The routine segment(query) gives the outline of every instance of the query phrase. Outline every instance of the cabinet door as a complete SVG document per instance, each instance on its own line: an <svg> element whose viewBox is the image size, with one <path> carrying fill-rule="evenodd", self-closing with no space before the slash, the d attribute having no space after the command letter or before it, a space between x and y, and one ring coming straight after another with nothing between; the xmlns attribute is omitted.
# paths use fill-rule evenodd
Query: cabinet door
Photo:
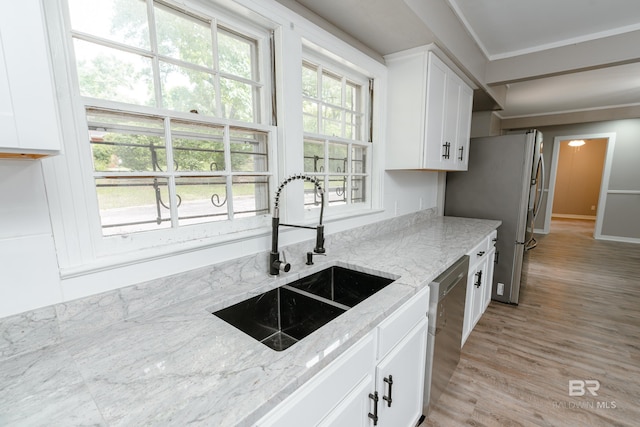
<svg viewBox="0 0 640 427"><path fill-rule="evenodd" d="M468 162L470 135L470 131L472 112L473 90L462 81L458 79L459 83L457 117L456 147L455 151L454 170L468 170Z"/></svg>
<svg viewBox="0 0 640 427"><path fill-rule="evenodd" d="M291 395L254 425L262 427L270 426L275 427L299 427L302 419L306 425L317 425L347 398L356 385L360 384L366 376L371 376L375 366L375 335L370 333L325 368ZM351 408L343 410L351 414Z"/></svg>
<svg viewBox="0 0 640 427"><path fill-rule="evenodd" d="M423 143L425 147L424 152L423 167L433 169L442 169L447 160L447 149L444 139L445 113L448 67L434 54L429 51L428 58L427 85L425 134Z"/></svg>
<svg viewBox="0 0 640 427"><path fill-rule="evenodd" d="M490 251L487 254L487 258L486 273L484 293L483 300L483 313L489 305L491 299L492 291L493 278L493 274L495 263L495 247L492 247Z"/></svg>
<svg viewBox="0 0 640 427"><path fill-rule="evenodd" d="M471 330L477 324L484 311L484 307L485 290L487 287L487 262L488 258L486 253L482 260L477 267L473 276L472 305L471 314L472 312L472 317Z"/></svg>
<svg viewBox="0 0 640 427"><path fill-rule="evenodd" d="M369 414L371 410L372 402L368 395L374 390L374 379L372 373L362 380L354 389L319 425L319 427L368 427L370 424Z"/></svg>
<svg viewBox="0 0 640 427"><path fill-rule="evenodd" d="M460 96L461 82L451 70L448 70L446 84L446 92L444 108L445 110L443 148L445 150L442 157L442 165L445 169L450 170L456 169L455 165L457 157L458 131Z"/></svg>
<svg viewBox="0 0 640 427"><path fill-rule="evenodd" d="M474 290L474 281L476 269L475 265L470 267L467 280L467 289L465 301L464 320L463 324L462 341L463 346L468 337L471 332L473 325L473 312Z"/></svg>
<svg viewBox="0 0 640 427"><path fill-rule="evenodd" d="M410 332L376 367L376 389L380 397L378 404L378 413L379 419L378 426L401 427L411 427L415 426L422 412L426 350L427 319L422 319Z"/></svg>
<svg viewBox="0 0 640 427"><path fill-rule="evenodd" d="M0 153L53 154L60 149L60 133L55 95L41 0L21 0L6 3L0 16L0 74L0 135Z"/></svg>

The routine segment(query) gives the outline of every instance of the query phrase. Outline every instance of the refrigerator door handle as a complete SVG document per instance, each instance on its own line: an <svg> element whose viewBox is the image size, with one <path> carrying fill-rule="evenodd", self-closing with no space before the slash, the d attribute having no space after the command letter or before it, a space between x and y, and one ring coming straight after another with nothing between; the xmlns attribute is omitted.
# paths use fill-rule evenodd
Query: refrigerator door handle
<svg viewBox="0 0 640 427"><path fill-rule="evenodd" d="M534 222L537 217L540 210L544 193L545 179L545 168L544 159L541 154L539 163L541 175L540 173L540 187L539 185L540 191L539 196L535 204L534 212L533 216Z"/></svg>

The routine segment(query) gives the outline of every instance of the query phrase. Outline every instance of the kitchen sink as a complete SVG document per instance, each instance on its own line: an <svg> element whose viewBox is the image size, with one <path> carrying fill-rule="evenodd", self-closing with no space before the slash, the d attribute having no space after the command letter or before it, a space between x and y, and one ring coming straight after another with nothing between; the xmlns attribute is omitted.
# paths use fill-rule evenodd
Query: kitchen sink
<svg viewBox="0 0 640 427"><path fill-rule="evenodd" d="M390 284L393 280L340 267L331 267L326 269L215 312L213 314L274 350L281 351L291 346L349 309Z"/></svg>
<svg viewBox="0 0 640 427"><path fill-rule="evenodd" d="M395 280L390 279L341 267L334 266L300 279L288 285L292 288L298 289L329 300L347 307L352 307L374 294Z"/></svg>

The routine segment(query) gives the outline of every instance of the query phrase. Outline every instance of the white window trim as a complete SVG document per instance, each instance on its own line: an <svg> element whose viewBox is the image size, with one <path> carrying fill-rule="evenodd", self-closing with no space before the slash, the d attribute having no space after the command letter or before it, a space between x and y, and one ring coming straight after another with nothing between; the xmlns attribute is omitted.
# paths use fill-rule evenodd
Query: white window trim
<svg viewBox="0 0 640 427"><path fill-rule="evenodd" d="M42 161L57 253L62 278L74 277L169 256L250 240L252 253L268 251L269 215L253 218L257 222L249 229L246 224L234 232L214 235L204 227L190 226L186 237L176 238L170 236L160 242L139 233L140 237L132 235L116 236L107 239L116 242L106 245L100 231L95 190L91 183L91 168L78 166L90 161L85 143L79 150L72 145L83 138L81 124L85 120L83 108L76 104L72 95L75 89L72 63L69 59L68 22L64 25L60 3L66 0L45 2L45 12L52 53L62 130L66 144L62 155ZM376 101L373 107L373 143L377 145L371 162L371 208L366 211L348 211L326 216L329 222L342 218L349 218L381 212L382 204L384 165L384 125L383 103L386 87L386 67L377 61L276 2L272 0L218 0L214 2L232 10L240 5L250 8L244 11L244 18L250 18L276 31L277 56L279 55L276 95L278 102L278 127L265 126L264 130L269 132L271 169L274 173L271 185L276 186L288 174L303 171L302 147L295 149L290 145L283 149L287 141L302 140L302 110L296 103L301 100L301 84L282 85L282 79L299 75L302 63L302 45L316 46L323 54L329 53L338 58L349 58L349 63L369 72L374 79ZM311 209L307 213L301 204L294 203L297 198L302 199L302 185L298 197L293 193L284 198L281 209L287 221L308 222L317 221L317 213ZM211 2L199 0L185 0L180 3L197 11L206 11ZM241 30L247 29L242 21L235 22L227 16L220 16ZM270 120L271 113L263 110L264 120ZM265 83L271 92L272 79L265 79ZM285 52L292 47L299 48L300 52ZM287 209L287 197L294 201ZM262 61L263 66L269 66L269 62ZM288 57L282 60L283 50ZM336 223L336 229L343 228Z"/></svg>

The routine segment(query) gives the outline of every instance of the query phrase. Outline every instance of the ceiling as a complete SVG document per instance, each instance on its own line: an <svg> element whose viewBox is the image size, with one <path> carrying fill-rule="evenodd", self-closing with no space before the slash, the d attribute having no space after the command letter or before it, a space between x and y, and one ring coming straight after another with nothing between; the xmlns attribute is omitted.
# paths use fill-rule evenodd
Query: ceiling
<svg viewBox="0 0 640 427"><path fill-rule="evenodd" d="M434 42L446 51L474 83L493 101L473 109L495 109L503 119L640 105L640 0L538 0L534 1L492 0L277 0L289 7L293 6L320 17L321 23L345 33L379 55L383 55Z"/></svg>

